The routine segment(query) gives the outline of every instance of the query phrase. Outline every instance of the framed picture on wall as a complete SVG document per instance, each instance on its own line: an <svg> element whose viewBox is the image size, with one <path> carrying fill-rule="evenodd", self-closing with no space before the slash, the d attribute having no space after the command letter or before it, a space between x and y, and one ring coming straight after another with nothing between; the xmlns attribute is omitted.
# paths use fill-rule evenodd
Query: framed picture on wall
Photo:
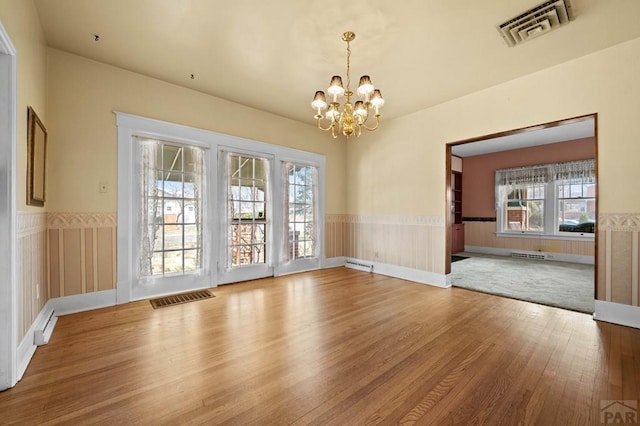
<svg viewBox="0 0 640 426"><path fill-rule="evenodd" d="M45 183L47 132L43 124L35 112L32 107L28 107L28 124L27 139L28 143L27 156L27 205L38 206L44 206L45 200Z"/></svg>

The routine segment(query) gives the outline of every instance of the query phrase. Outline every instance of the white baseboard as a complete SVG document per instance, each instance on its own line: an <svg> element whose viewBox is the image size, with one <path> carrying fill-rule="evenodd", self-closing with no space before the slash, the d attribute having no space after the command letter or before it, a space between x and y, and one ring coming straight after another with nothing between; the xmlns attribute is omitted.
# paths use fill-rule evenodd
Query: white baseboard
<svg viewBox="0 0 640 426"><path fill-rule="evenodd" d="M640 307L604 301L595 300L595 311L592 317L596 320L637 328L640 328Z"/></svg>
<svg viewBox="0 0 640 426"><path fill-rule="evenodd" d="M544 252L538 252L530 251L527 253L538 254L543 254L548 256L548 261L558 261L593 265L595 262L595 257L593 256L576 255L560 253ZM511 252L515 249L505 248L500 248L476 246L465 245L465 252L495 255L500 256L511 256ZM528 252L521 250L516 250L520 252Z"/></svg>
<svg viewBox="0 0 640 426"><path fill-rule="evenodd" d="M352 258L346 258L347 262L346 266L358 269L357 265L355 266L349 266L354 264L373 265L373 270L371 272L407 280L442 288L447 288L451 286L450 280L446 275L399 266Z"/></svg>
<svg viewBox="0 0 640 426"><path fill-rule="evenodd" d="M50 303L58 316L81 312L116 305L116 290L107 290L105 291L101 291L50 299L48 303Z"/></svg>
<svg viewBox="0 0 640 426"><path fill-rule="evenodd" d="M37 347L33 341L33 332L30 330L25 336L22 341L18 347L17 354L17 359L18 363L17 368L17 381L21 380L35 352Z"/></svg>
<svg viewBox="0 0 640 426"><path fill-rule="evenodd" d="M54 329L58 316L68 314L91 310L115 305L116 299L116 290L109 290L78 295L55 298L48 301L39 313L22 340L17 349L17 380L21 379L28 365L36 350L37 346L47 343Z"/></svg>
<svg viewBox="0 0 640 426"><path fill-rule="evenodd" d="M37 348L35 334L37 330L44 330L53 312L53 308L48 301L38 314L20 343L17 349L17 381L21 380L31 359ZM52 328L48 331L53 332Z"/></svg>

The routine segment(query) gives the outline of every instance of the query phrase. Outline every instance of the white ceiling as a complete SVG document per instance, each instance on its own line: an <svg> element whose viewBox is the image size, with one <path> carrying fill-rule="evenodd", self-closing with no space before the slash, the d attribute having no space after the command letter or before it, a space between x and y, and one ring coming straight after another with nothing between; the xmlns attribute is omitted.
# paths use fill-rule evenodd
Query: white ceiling
<svg viewBox="0 0 640 426"><path fill-rule="evenodd" d="M571 0L575 19L568 25L513 48L508 47L495 28L497 24L538 4L542 0L407 0L392 2L387 0L315 1L287 0L254 1L184 0L35 0L47 42L49 46L306 123L314 124L310 102L315 90L325 90L333 74L345 75L345 45L340 36L346 30L354 31L357 37L351 44L352 90L361 74L369 74L386 99L382 120L400 116L570 60L633 38L640 37L640 0ZM100 42L94 42L94 34L100 34Z"/></svg>
<svg viewBox="0 0 640 426"><path fill-rule="evenodd" d="M507 135L495 137L491 137L478 141L452 146L452 154L459 157L466 157L535 146L550 144L591 137L595 136L595 121L592 117L584 120L570 122L552 127L527 129Z"/></svg>

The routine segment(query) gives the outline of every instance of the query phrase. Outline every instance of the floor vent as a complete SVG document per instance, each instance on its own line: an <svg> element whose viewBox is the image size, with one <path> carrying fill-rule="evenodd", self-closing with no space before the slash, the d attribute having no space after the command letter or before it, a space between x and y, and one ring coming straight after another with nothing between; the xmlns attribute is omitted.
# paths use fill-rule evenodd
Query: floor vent
<svg viewBox="0 0 640 426"><path fill-rule="evenodd" d="M541 253L519 252L515 251L517 252L511 252L511 257L516 258L528 259L535 260L546 260L547 258L545 254Z"/></svg>
<svg viewBox="0 0 640 426"><path fill-rule="evenodd" d="M498 30L510 48L553 30L568 23L572 18L571 6L568 0L550 0L532 8L516 16L497 26Z"/></svg>
<svg viewBox="0 0 640 426"><path fill-rule="evenodd" d="M206 299L210 298L215 297L209 290L201 290L185 293L177 294L150 300L151 305L155 309L180 304L186 303L194 301Z"/></svg>

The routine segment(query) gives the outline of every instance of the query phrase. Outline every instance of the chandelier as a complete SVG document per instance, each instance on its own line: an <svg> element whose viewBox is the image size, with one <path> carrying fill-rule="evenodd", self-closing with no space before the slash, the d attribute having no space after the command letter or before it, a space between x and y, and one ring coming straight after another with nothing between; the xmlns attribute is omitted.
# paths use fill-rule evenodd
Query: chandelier
<svg viewBox="0 0 640 426"><path fill-rule="evenodd" d="M327 91L332 100L328 104L323 90L316 92L310 106L318 112L314 117L317 121L318 128L324 131L331 131L333 138L337 138L340 132L348 138L353 135L359 137L362 132L362 127L372 132L378 128L381 115L379 111L384 104L384 100L379 89L374 88L369 75L363 75L360 79L357 94L361 99L352 104L351 99L353 93L350 89L350 42L354 40L355 33L348 31L342 34L342 40L347 43L347 68L346 72L347 84L345 92L341 76L333 76ZM367 123L373 114L376 123L370 128ZM337 99L346 95L346 100L342 108ZM323 128L323 122L328 124Z"/></svg>

